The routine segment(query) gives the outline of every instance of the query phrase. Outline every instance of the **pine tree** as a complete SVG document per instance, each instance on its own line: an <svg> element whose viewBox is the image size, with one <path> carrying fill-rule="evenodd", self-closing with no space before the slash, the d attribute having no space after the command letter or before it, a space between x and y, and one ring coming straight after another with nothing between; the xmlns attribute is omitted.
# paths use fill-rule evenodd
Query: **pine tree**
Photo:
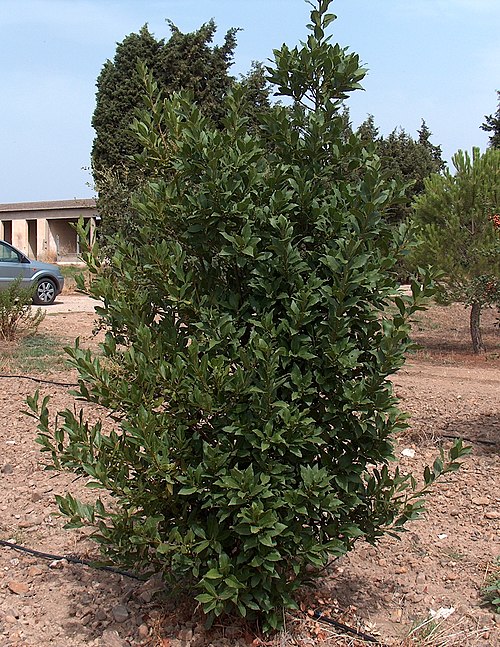
<svg viewBox="0 0 500 647"><path fill-rule="evenodd" d="M388 214L389 219L394 223L399 223L409 218L412 214L412 204L416 197L421 194L424 189L424 180L433 173L439 173L443 167L443 162L440 155L440 148L431 144L429 140L430 135L423 121L426 130L419 131L419 138L416 142L410 134L398 127L386 137L380 138L377 143L377 152L382 158L382 166L389 176L405 183L407 187L405 200L393 206Z"/></svg>
<svg viewBox="0 0 500 647"><path fill-rule="evenodd" d="M445 164L442 158L442 151L441 146L433 144L430 140L432 133L428 127L424 119L421 119L421 128L417 131L418 137L417 143L429 152L434 164L432 172L438 172L444 170Z"/></svg>
<svg viewBox="0 0 500 647"><path fill-rule="evenodd" d="M440 280L440 296L446 302L458 301L471 306L470 317L471 342L474 354L484 350L481 333L480 322L481 311L484 306L500 303L500 234L497 221L500 210L500 151L490 147L483 155L478 148L474 148L471 155L460 150L453 156L454 174L448 170L442 175L433 175L424 181L426 191L416 200L414 222L417 228L420 244L413 253L414 265L432 264L443 274Z"/></svg>

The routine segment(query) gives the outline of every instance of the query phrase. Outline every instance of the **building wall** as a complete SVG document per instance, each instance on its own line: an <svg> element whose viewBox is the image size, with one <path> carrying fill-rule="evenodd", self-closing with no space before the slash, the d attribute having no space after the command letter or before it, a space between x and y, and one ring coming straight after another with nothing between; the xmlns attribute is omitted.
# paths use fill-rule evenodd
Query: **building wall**
<svg viewBox="0 0 500 647"><path fill-rule="evenodd" d="M0 237L13 245L32 258L49 262L62 261L74 262L78 260L77 255L79 251L76 232L72 226L82 216L86 222L91 221L91 235L93 235L98 217L94 200L74 200L72 201L58 201L39 203L0 204Z"/></svg>
<svg viewBox="0 0 500 647"><path fill-rule="evenodd" d="M47 221L44 219L37 219L37 230L36 259L40 260L45 259L46 253L48 248L46 230L47 232Z"/></svg>
<svg viewBox="0 0 500 647"><path fill-rule="evenodd" d="M70 225L74 224L74 221L60 219L58 220L48 220L47 222L51 237L54 242L57 260L66 257L75 257L75 261L79 250L77 240L77 235L75 229Z"/></svg>

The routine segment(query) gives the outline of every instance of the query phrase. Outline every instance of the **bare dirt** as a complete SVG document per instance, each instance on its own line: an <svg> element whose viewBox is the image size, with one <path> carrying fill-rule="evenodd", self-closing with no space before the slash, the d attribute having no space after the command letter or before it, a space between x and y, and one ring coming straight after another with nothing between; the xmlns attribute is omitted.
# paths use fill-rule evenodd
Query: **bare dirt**
<svg viewBox="0 0 500 647"><path fill-rule="evenodd" d="M500 645L500 617L484 604L481 592L494 570L493 561L500 553L500 500L499 479L500 455L500 332L495 311L486 311L483 322L486 352L478 357L470 354L466 311L460 306L442 308L435 306L416 321L413 336L422 346L393 380L403 408L412 415L410 429L398 439L396 453L404 470L420 475L425 464L432 462L440 446L448 447L452 437L461 436L474 448L459 472L438 483L428 500L426 516L410 524L400 540L385 537L376 549L360 542L355 551L330 567L315 589L303 591L300 613L286 615L286 631L272 639L265 639L246 625L230 618L206 633L198 613L190 602L169 590L155 597L158 582L143 583L127 577L60 560L44 559L0 546L0 645L7 647L58 646L62 647L147 645L151 647L191 647L233 645L357 645L370 644L311 617L315 610L377 638L379 645L486 646ZM51 554L96 558L98 553L84 530L64 530L53 496L68 490L81 493L83 486L70 475L44 472L35 440L37 423L24 414L25 398L39 388L42 395L51 395L53 411L74 404L67 388L18 378L0 379L0 539ZM78 296L74 306L49 309L40 331L67 343L78 335L91 346L98 342L92 335L94 317ZM72 382L76 376L69 370L52 375L37 375L60 382Z"/></svg>

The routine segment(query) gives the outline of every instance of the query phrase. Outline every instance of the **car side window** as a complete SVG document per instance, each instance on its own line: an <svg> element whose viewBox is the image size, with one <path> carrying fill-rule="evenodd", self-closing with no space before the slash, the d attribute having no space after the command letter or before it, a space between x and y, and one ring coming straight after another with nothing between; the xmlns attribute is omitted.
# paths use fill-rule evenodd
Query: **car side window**
<svg viewBox="0 0 500 647"><path fill-rule="evenodd" d="M16 263L20 262L20 258L16 251L11 248L3 243L0 243L0 262L7 262Z"/></svg>

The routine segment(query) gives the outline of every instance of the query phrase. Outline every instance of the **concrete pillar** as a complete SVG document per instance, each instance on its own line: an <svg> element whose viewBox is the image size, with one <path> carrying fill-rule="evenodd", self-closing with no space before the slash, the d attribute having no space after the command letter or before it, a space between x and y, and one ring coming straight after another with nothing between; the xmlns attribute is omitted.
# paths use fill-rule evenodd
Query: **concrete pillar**
<svg viewBox="0 0 500 647"><path fill-rule="evenodd" d="M42 219L37 219L37 243L36 258L39 260L45 260L45 255L47 247L47 222L45 218L40 218Z"/></svg>
<svg viewBox="0 0 500 647"><path fill-rule="evenodd" d="M12 221L12 242L13 246L17 248L24 253L28 255L28 227L26 219L16 219Z"/></svg>
<svg viewBox="0 0 500 647"><path fill-rule="evenodd" d="M46 237L47 245L45 253L46 260L50 262L55 262L57 259L57 247L55 238L52 231L51 222L48 218L47 220Z"/></svg>

